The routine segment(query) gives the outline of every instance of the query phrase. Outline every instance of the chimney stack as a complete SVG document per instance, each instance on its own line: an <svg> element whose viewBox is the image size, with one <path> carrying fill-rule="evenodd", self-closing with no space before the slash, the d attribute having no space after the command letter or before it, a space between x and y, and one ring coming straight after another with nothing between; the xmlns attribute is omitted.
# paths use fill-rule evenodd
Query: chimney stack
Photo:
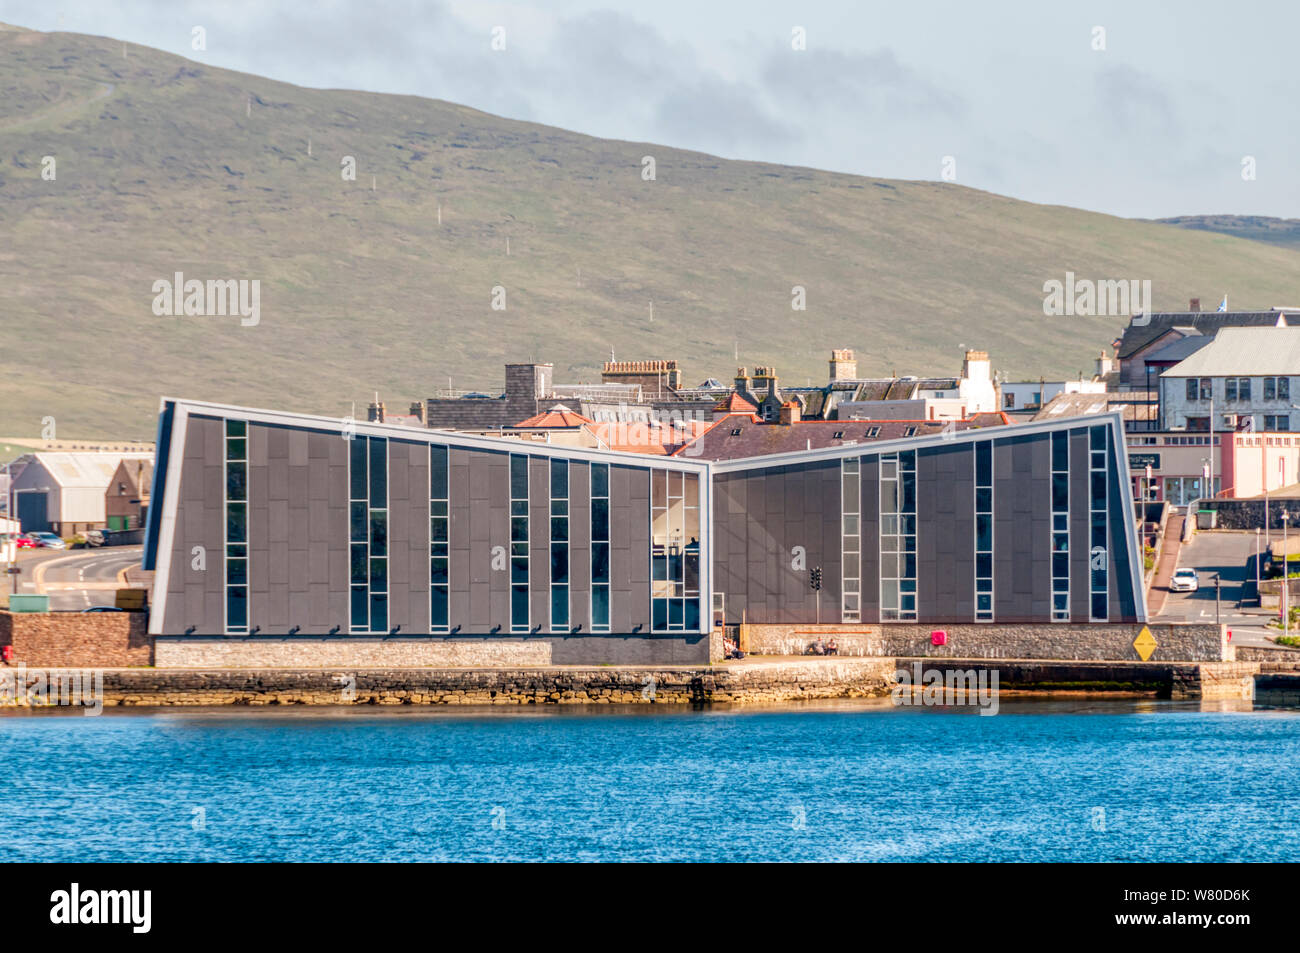
<svg viewBox="0 0 1300 953"><path fill-rule="evenodd" d="M411 403L409 413L423 424L426 422L425 404L421 401Z"/></svg>
<svg viewBox="0 0 1300 953"><path fill-rule="evenodd" d="M368 410L368 422L374 422L383 423L385 419L385 413L386 411L384 403L376 400L369 405Z"/></svg>
<svg viewBox="0 0 1300 953"><path fill-rule="evenodd" d="M1200 301L1199 297L1192 297L1190 300L1189 310L1192 312L1200 312Z"/></svg>
<svg viewBox="0 0 1300 953"><path fill-rule="evenodd" d="M800 421L801 417L801 413L798 403L794 401L787 401L780 407L780 416L779 420L782 425L791 425Z"/></svg>
<svg viewBox="0 0 1300 953"><path fill-rule="evenodd" d="M857 366L854 352L850 349L832 349L829 364L829 381L856 379L857 375Z"/></svg>

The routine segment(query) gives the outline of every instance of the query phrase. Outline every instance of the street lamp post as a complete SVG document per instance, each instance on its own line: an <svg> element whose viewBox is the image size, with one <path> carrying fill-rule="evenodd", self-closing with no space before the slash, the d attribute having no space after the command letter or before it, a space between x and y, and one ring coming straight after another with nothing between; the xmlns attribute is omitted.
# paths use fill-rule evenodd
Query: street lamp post
<svg viewBox="0 0 1300 953"><path fill-rule="evenodd" d="M1284 635L1289 634L1289 563L1287 547L1287 535L1289 516L1289 512L1284 508L1281 514L1283 525L1283 567L1281 593Z"/></svg>
<svg viewBox="0 0 1300 953"><path fill-rule="evenodd" d="M1214 572L1216 612L1216 625L1220 625L1220 596L1221 586L1220 573Z"/></svg>
<svg viewBox="0 0 1300 953"><path fill-rule="evenodd" d="M1261 580L1260 575L1261 545L1261 530L1257 527L1255 531L1256 541L1255 566L1256 584L1256 597L1259 601L1260 608L1262 608L1262 596L1260 592L1260 584Z"/></svg>

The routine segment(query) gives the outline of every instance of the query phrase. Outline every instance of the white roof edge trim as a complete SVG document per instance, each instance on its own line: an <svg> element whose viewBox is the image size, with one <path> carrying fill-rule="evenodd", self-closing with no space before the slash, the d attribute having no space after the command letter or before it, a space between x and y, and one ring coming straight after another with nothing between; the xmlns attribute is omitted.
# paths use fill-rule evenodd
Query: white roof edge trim
<svg viewBox="0 0 1300 953"><path fill-rule="evenodd" d="M705 472L708 468L708 461L657 454L648 454L563 446L497 437L483 437L452 431L382 424L353 420L354 433L410 440L414 442L441 443L469 449L614 463L624 465L693 472ZM164 397L163 402L172 401L176 407L190 413L241 419L251 422L341 431L347 418L305 414Z"/></svg>
<svg viewBox="0 0 1300 953"><path fill-rule="evenodd" d="M970 429L948 434L940 433L859 444L782 453L713 462L713 471L719 472L776 467L796 463L889 453L899 450L975 442L984 440L1001 439L1084 426L1115 425L1122 429L1122 416L1119 412L1111 411L1105 413L1082 415L1064 418Z"/></svg>

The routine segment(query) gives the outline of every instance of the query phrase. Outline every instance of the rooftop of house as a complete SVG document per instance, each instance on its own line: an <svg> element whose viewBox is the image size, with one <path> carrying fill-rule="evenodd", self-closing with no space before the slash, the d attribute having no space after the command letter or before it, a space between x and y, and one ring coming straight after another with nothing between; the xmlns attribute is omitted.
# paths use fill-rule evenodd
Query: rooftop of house
<svg viewBox="0 0 1300 953"><path fill-rule="evenodd" d="M594 423L591 419L574 411L562 404L557 404L547 410L530 417L514 425L511 429L542 429L575 428Z"/></svg>
<svg viewBox="0 0 1300 953"><path fill-rule="evenodd" d="M1200 334L1213 335L1224 328L1249 326L1261 326L1265 327L1286 326L1288 313L1294 318L1297 314L1291 311L1270 309L1262 311L1188 312L1155 312L1136 316L1124 330L1118 352L1120 360L1128 359L1166 333L1176 328L1193 329ZM1136 323L1139 316L1144 323Z"/></svg>
<svg viewBox="0 0 1300 953"><path fill-rule="evenodd" d="M714 423L692 442L677 450L674 455L709 460L726 460L874 442L886 440L1008 425L1009 419L1000 412L977 415L962 421L902 420L842 421L804 420L788 424L762 422L756 415L740 413L727 415Z"/></svg>
<svg viewBox="0 0 1300 953"><path fill-rule="evenodd" d="M1300 327L1225 327L1206 345L1164 372L1162 376L1173 377L1263 376L1274 375L1284 376L1300 374Z"/></svg>
<svg viewBox="0 0 1300 953"><path fill-rule="evenodd" d="M1119 411L1126 422L1135 421L1153 421L1158 419L1158 404L1156 392L1144 390L1100 393L1063 393L1054 397L1030 419L1035 421L1058 418L1084 416Z"/></svg>
<svg viewBox="0 0 1300 953"><path fill-rule="evenodd" d="M1148 355L1143 359L1146 364L1175 364L1185 359L1212 342L1214 337L1193 329L1188 336L1175 340L1159 348Z"/></svg>
<svg viewBox="0 0 1300 953"><path fill-rule="evenodd" d="M152 453L117 453L37 452L32 454L33 461L44 469L45 473L63 489L90 488L102 490L107 488L119 464L124 460L148 460L152 466Z"/></svg>

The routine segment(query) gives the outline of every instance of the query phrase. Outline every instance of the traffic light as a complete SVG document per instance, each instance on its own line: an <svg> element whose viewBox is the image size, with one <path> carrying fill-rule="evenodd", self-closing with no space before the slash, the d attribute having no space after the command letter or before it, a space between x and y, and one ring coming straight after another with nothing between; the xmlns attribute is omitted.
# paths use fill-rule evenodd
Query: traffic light
<svg viewBox="0 0 1300 953"><path fill-rule="evenodd" d="M818 591L822 588L822 567L813 567L810 572L810 584L812 589Z"/></svg>

